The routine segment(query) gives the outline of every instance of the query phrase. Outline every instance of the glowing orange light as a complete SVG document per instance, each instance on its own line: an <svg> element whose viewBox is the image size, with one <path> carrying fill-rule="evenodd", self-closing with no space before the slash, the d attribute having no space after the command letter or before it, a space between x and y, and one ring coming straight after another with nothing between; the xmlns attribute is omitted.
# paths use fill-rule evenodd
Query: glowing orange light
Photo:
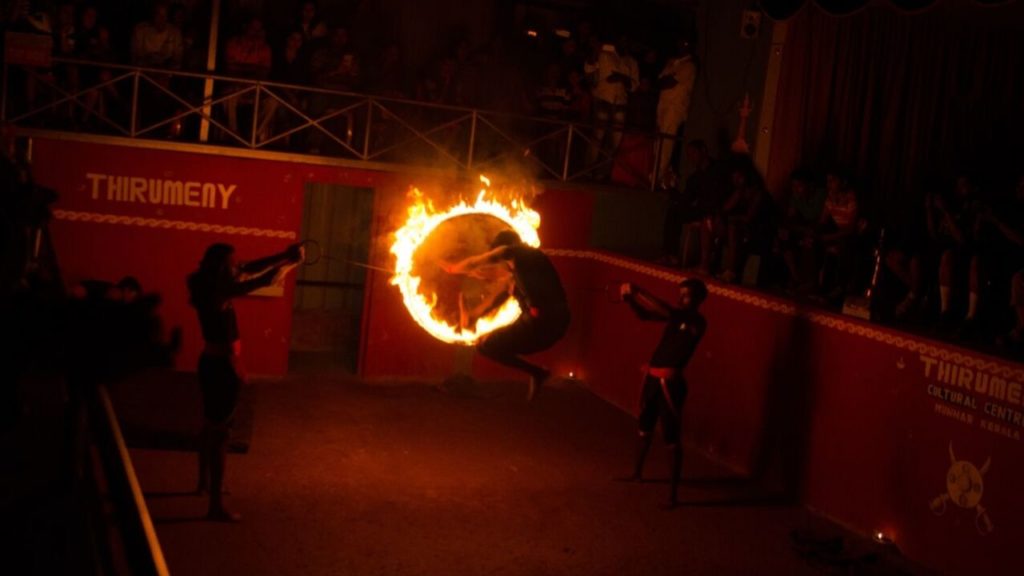
<svg viewBox="0 0 1024 576"><path fill-rule="evenodd" d="M480 180L484 185L472 205L464 200L444 210L439 210L415 187L410 194L412 200L405 223L396 233L390 251L396 257L395 273L390 280L391 285L398 286L406 307L415 321L437 339L450 343L473 345L485 334L515 321L522 312L518 304L512 297L493 313L478 319L475 326L463 327L457 326L437 317L434 313L437 302L437 293L427 295L420 292L421 277L413 270L416 251L439 225L453 218L469 215L485 215L501 220L516 232L525 244L535 247L541 246L537 230L540 224L540 214L526 206L521 197L505 202L489 197L490 180L481 175Z"/></svg>

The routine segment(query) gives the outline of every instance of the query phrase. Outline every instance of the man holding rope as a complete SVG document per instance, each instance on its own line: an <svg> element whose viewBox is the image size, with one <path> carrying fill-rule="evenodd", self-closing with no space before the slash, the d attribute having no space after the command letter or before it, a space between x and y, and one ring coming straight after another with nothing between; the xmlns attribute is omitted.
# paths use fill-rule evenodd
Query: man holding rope
<svg viewBox="0 0 1024 576"><path fill-rule="evenodd" d="M196 309L205 345L198 364L198 373L203 402L204 425L201 432L198 453L199 474L197 492L209 491L210 498L207 518L215 521L238 522L240 516L224 508L222 495L228 440L233 417L241 388L246 381L240 358L241 349L237 321L232 299L280 282L290 270L303 260L305 250L301 244L294 244L278 254L236 265L233 246L217 242L207 248L197 270L190 275L187 282L192 306Z"/></svg>
<svg viewBox="0 0 1024 576"><path fill-rule="evenodd" d="M706 320L698 311L707 294L706 284L695 278L688 278L679 283L679 295L676 306L672 306L639 287L629 283L621 284L620 294L641 320L666 322L662 336L651 358L645 374L638 418L638 444L633 472L623 480L638 481L642 478L643 466L652 441L652 434L659 417L662 425L663 436L672 457L670 493L666 508L674 508L677 504L677 490L681 474L682 452L680 441L682 408L687 394L687 384L682 374L706 331Z"/></svg>
<svg viewBox="0 0 1024 576"><path fill-rule="evenodd" d="M549 348L564 336L568 328L570 316L566 295L557 271L546 255L540 250L523 243L517 233L511 230L504 230L496 235L488 252L454 263L442 263L442 269L451 274L472 274L481 267L504 263L511 272L512 280L509 290L500 292L494 299L467 316L478 318L499 307L510 297L516 298L523 313L515 322L487 334L477 346L477 351L491 360L526 373L530 376L527 400L531 402L550 375L550 371L525 360L519 355L537 353Z"/></svg>

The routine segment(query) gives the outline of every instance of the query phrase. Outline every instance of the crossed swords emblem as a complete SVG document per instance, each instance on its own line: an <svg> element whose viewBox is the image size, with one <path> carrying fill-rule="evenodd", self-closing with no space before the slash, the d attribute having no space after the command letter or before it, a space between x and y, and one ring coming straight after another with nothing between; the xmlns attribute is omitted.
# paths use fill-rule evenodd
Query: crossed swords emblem
<svg viewBox="0 0 1024 576"><path fill-rule="evenodd" d="M971 462L964 460L957 460L950 441L949 450L951 465L946 476L946 493L942 494L931 501L930 508L937 516L943 515L947 509L947 503L951 501L959 507L975 510L975 525L979 533L984 536L989 534L995 529L985 509L980 503L984 490L983 478L991 466L991 458L987 459L980 470Z"/></svg>

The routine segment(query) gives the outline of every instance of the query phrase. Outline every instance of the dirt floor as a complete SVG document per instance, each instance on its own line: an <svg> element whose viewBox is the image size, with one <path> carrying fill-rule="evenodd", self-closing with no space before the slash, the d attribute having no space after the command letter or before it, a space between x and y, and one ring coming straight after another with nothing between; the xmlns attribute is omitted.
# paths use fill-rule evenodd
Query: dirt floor
<svg viewBox="0 0 1024 576"><path fill-rule="evenodd" d="M426 574L588 575L733 574L794 575L832 573L910 574L862 541L848 539L842 563L810 561L796 552L790 539L793 529L816 535L842 533L800 507L750 499L749 486L702 458L688 453L684 466L683 506L670 512L658 508L667 495L668 454L656 443L648 462L650 481L639 484L612 481L631 467L635 426L631 418L574 384L548 389L531 405L524 401L525 385L478 385L447 392L426 386L369 386L344 376L307 375L256 384L250 451L229 458L227 503L244 517L235 525L202 522L206 501L188 492L196 484L194 456L181 450L132 449L132 457L172 573L193 575Z"/></svg>

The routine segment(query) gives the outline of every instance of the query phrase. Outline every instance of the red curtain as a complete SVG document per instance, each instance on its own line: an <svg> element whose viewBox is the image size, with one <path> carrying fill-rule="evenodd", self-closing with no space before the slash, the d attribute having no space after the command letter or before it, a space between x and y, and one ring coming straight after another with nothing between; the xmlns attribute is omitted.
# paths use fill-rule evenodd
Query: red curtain
<svg viewBox="0 0 1024 576"><path fill-rule="evenodd" d="M961 170L971 170L994 181L1007 178L1024 166L1024 148L1019 143L1024 134L1024 43L1021 39L1020 20L1021 5L990 9L936 8L924 14L910 15L886 8L869 8L847 18L836 18L816 10L804 10L790 20L780 76L768 176L772 189L781 190L789 173L796 167L824 168L836 164L848 168L860 181L868 216L883 225L894 225L917 213L924 188L941 184Z"/></svg>

